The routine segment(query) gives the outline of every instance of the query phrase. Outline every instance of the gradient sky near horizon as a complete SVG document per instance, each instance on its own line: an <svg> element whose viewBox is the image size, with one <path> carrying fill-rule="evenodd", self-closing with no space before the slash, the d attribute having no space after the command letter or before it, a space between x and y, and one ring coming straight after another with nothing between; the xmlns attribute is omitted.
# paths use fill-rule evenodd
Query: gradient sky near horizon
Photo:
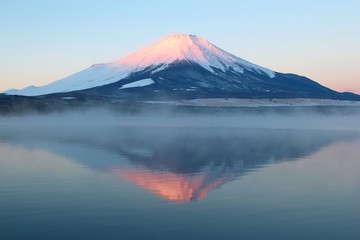
<svg viewBox="0 0 360 240"><path fill-rule="evenodd" d="M326 86L339 91L349 91L360 93L360 1L356 0L333 1L317 0L290 1L280 0L269 1L263 0L185 0L177 1L155 0L150 1L142 0L123 1L119 0L86 1L76 0L51 1L45 0L0 0L0 92L12 88L21 88L31 85L39 86L58 80L88 67L95 63L111 62L142 48L172 33L188 33L201 36L219 47L244 59L279 72L294 73L308 77Z"/></svg>

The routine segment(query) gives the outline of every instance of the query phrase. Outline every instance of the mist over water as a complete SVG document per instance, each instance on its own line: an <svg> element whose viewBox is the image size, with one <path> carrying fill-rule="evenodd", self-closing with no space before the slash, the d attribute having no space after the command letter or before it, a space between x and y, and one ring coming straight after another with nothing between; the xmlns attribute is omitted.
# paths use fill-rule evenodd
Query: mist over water
<svg viewBox="0 0 360 240"><path fill-rule="evenodd" d="M234 108L212 109L204 108L185 110L180 111L169 108L159 109L149 109L134 113L118 112L106 108L102 109L90 109L78 111L69 111L60 113L40 114L32 114L17 116L8 116L0 117L0 123L2 127L10 127L12 126L21 128L34 127L50 127L54 126L63 127L69 127L73 126L77 128L96 127L176 127L198 127L221 128L273 128L278 129L282 128L291 129L318 129L341 130L358 130L360 126L360 108L342 107L335 107L303 108L299 107L291 108L286 108L276 107L274 108Z"/></svg>
<svg viewBox="0 0 360 240"><path fill-rule="evenodd" d="M0 117L0 211L1 239L23 239L24 235L44 239L262 239L338 239L339 235L347 239L358 239L360 235L359 189L360 153L360 113L346 109L316 109L286 110L252 109L217 111L204 110L180 111L168 110L133 114L113 112L104 108L88 111L59 113L53 114Z"/></svg>

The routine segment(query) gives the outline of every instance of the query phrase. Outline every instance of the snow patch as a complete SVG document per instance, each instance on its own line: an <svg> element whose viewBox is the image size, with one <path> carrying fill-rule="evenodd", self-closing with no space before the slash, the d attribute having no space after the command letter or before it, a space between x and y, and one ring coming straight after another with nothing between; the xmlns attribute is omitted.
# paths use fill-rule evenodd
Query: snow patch
<svg viewBox="0 0 360 240"><path fill-rule="evenodd" d="M77 98L73 97L61 97L61 99L68 100L74 100Z"/></svg>
<svg viewBox="0 0 360 240"><path fill-rule="evenodd" d="M147 86L155 83L152 79L148 78L149 79L144 79L130 83L124 85L120 88L118 89L124 89L128 88L141 87Z"/></svg>
<svg viewBox="0 0 360 240"><path fill-rule="evenodd" d="M167 68L169 66L166 64L163 65L157 68L151 72L153 74L157 72L161 71Z"/></svg>

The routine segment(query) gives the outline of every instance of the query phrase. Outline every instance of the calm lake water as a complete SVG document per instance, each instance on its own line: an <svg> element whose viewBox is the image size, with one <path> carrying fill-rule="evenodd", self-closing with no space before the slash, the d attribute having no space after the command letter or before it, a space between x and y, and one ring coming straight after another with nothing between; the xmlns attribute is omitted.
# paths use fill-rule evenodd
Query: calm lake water
<svg viewBox="0 0 360 240"><path fill-rule="evenodd" d="M351 129L257 128L178 126L165 127L155 126L89 126L77 125L57 125L38 126L20 125L2 126L0 134L0 239L158 239L350 239L360 239L360 135L358 130Z"/></svg>

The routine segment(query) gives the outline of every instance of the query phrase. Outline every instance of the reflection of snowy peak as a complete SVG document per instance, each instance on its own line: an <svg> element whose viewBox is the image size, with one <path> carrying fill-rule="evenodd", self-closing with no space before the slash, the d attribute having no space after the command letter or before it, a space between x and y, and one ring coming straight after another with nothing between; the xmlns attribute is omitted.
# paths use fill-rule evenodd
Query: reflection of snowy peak
<svg viewBox="0 0 360 240"><path fill-rule="evenodd" d="M241 178L251 172L281 161L295 161L312 154L327 146L331 146L338 142L351 141L359 138L359 134L355 131L328 131L296 129L290 130L269 129L217 128L191 128L186 127L172 128L121 127L121 125L107 126L89 125L83 128L65 124L62 132L48 124L34 124L34 127L18 126L14 135L14 128L5 128L0 131L0 139L13 145L34 149L34 145L45 153L56 154L55 160L63 158L86 168L113 173L122 178L167 200L181 202L201 200L205 198L208 193L231 181ZM137 120L131 118L125 121Z"/></svg>
<svg viewBox="0 0 360 240"><path fill-rule="evenodd" d="M123 178L168 200L173 201L181 202L203 200L209 192L217 188L223 184L236 178L237 175L234 169L225 169L224 166L213 166L205 168L201 173L192 175L180 174L163 171L158 171L136 168L132 168L116 169L112 172Z"/></svg>
<svg viewBox="0 0 360 240"><path fill-rule="evenodd" d="M125 98L148 99L173 98L179 99L200 98L296 98L322 98L343 99L343 95L327 88L307 78L291 74L281 74L248 62L219 48L199 36L184 34L173 34L160 41L112 63L102 64L96 64L89 68L65 78L41 87L30 87L20 90L10 90L5 93L10 94L32 96L79 91L92 95L98 95Z"/></svg>

